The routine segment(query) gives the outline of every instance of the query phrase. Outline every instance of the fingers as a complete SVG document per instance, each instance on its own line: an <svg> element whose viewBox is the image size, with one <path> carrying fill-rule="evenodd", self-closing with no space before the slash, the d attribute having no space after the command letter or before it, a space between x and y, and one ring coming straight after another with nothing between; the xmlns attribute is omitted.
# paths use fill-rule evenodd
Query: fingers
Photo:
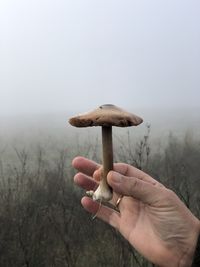
<svg viewBox="0 0 200 267"><path fill-rule="evenodd" d="M89 176L92 176L95 170L99 169L99 165L95 162L83 157L76 157L72 162L72 166L77 169L81 173L77 173L74 177L74 182L79 186L85 189L86 190L95 190L97 187L97 183Z"/></svg>
<svg viewBox="0 0 200 267"><path fill-rule="evenodd" d="M95 162L86 158L82 157L76 157L72 162L72 166L78 170L79 171L87 175L92 176L95 170L96 170L101 166L99 165Z"/></svg>
<svg viewBox="0 0 200 267"><path fill-rule="evenodd" d="M82 173L78 173L74 176L74 180L75 184L84 189L87 191L91 191L89 190L95 191L97 188L99 184L95 180L88 176ZM109 201L109 203L115 206L116 203L119 197L119 195L114 192L113 193L113 197L111 201Z"/></svg>
<svg viewBox="0 0 200 267"><path fill-rule="evenodd" d="M164 186L154 179L149 175L142 171L130 165L122 163L117 163L115 164L114 165L114 171L115 171L125 176L132 177L136 177L139 179L152 184L154 185L158 185L162 187L164 187ZM99 181L101 176L102 171L102 167L99 167L95 172L93 178L94 176L95 180Z"/></svg>
<svg viewBox="0 0 200 267"><path fill-rule="evenodd" d="M93 161L83 157L76 157L72 162L72 166L78 170L79 171L87 175L92 176L94 172L94 176L95 180L100 180L100 176L102 169L101 165L100 165ZM122 163L116 163L118 164L114 164L114 170L126 176L135 177L142 180L153 184L154 185L156 184L161 186L164 187L164 186L154 179L149 175L142 171L130 165Z"/></svg>
<svg viewBox="0 0 200 267"><path fill-rule="evenodd" d="M74 180L75 184L81 187L86 190L94 190L96 189L98 185L96 181L90 177L82 173L79 173L74 176Z"/></svg>
<svg viewBox="0 0 200 267"><path fill-rule="evenodd" d="M163 188L166 188L150 176L142 171L130 165L121 163L114 164L114 171L111 171L108 175L108 182L113 189L117 194L115 194L116 197L115 201L119 195L131 196L140 200L145 203L151 204L157 201L162 194ZM98 184L96 181L100 180L102 169L96 162L89 160L83 157L76 157L72 163L73 167L82 172L75 175L74 180L76 184L87 190L95 190ZM93 176L94 180L88 176Z"/></svg>
<svg viewBox="0 0 200 267"><path fill-rule="evenodd" d="M109 224L115 228L118 229L120 218L120 214L116 211L110 208L103 205L98 202L93 201L91 198L87 197L83 197L81 201L82 204L85 209L89 212L96 215L96 217L97 217Z"/></svg>
<svg viewBox="0 0 200 267"><path fill-rule="evenodd" d="M122 195L127 196L131 196L143 202L144 203L151 205L155 204L162 196L163 194L163 188L161 187L134 177L128 177L114 171L110 171L108 175L108 182L115 192Z"/></svg>

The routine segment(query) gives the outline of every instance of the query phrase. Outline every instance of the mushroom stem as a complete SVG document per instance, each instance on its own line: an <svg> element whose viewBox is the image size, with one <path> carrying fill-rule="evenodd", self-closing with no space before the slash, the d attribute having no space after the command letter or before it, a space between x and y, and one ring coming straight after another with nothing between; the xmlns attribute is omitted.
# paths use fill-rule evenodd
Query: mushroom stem
<svg viewBox="0 0 200 267"><path fill-rule="evenodd" d="M102 181L107 185L111 192L111 189L108 184L107 181L107 176L109 172L109 171L113 169L113 153L112 136L112 128L111 126L105 127L107 126L102 126L102 141L103 165L103 174Z"/></svg>
<svg viewBox="0 0 200 267"><path fill-rule="evenodd" d="M103 164L103 169L102 178L100 182L98 187L95 192L91 191L87 192L88 195L91 195L94 200L97 200L106 202L112 199L112 188L108 185L107 180L107 176L109 172L109 171L113 169L113 155L112 136L112 128L111 126L105 127L107 126L102 126L102 144Z"/></svg>

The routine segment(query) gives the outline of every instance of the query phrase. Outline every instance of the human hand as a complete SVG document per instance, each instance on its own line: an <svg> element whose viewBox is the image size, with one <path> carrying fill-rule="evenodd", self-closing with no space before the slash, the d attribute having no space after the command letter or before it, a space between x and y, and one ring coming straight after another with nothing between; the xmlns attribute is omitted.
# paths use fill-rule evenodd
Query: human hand
<svg viewBox="0 0 200 267"><path fill-rule="evenodd" d="M187 267L191 266L196 243L200 229L200 225L199 221L186 207L180 200L174 192L168 189L147 174L127 164L119 163L114 165L114 171L109 172L107 179L114 192L112 203L116 203L118 196L124 195L119 205L119 213L114 209L102 205L99 210L99 203L94 201L88 197L83 197L81 201L84 208L91 213L96 214L97 212L97 217L108 223L117 229L130 243L134 248L150 261L162 267L171 267L182 266ZM72 165L80 172L74 176L75 183L87 190L92 190L97 187L101 174L102 169L100 165L83 157L78 157L74 159Z"/></svg>

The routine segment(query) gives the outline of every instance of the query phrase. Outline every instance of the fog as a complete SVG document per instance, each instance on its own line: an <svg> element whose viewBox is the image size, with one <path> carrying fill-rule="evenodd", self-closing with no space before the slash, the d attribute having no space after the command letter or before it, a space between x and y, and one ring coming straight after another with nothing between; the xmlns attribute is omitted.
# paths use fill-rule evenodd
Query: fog
<svg viewBox="0 0 200 267"><path fill-rule="evenodd" d="M42 121L41 126L45 121L50 125L55 125L55 121L60 121L63 126L71 114L78 112L83 112L105 103L112 103L143 116L145 120L156 126L157 121L171 129L170 125L187 125L195 130L199 122L200 77L199 73L200 65L200 18L199 13L200 1L171 0L157 1L120 1L116 0L104 1L83 0L65 1L61 0L55 1L39 0L29 1L21 0L17 1L9 0L0 2L0 109L1 125L11 125L15 128L24 123L26 125L32 121L35 126L39 125L38 118Z"/></svg>
<svg viewBox="0 0 200 267"><path fill-rule="evenodd" d="M102 104L114 104L140 116L145 120L140 126L127 128L113 127L113 150L114 162L124 162L145 171L168 188L172 189L195 215L200 219L200 103L200 0L41 0L0 0L0 227L0 239L1 245L0 266L18 267L25 266L49 267L122 266L154 266L144 259L114 230L98 219L101 206L93 217L84 211L80 202L85 192L73 184L73 177L76 171L72 166L72 160L79 154L102 164L101 127L76 128L69 125L68 120L73 115L91 110ZM93 189L92 182L87 181L88 190Z"/></svg>

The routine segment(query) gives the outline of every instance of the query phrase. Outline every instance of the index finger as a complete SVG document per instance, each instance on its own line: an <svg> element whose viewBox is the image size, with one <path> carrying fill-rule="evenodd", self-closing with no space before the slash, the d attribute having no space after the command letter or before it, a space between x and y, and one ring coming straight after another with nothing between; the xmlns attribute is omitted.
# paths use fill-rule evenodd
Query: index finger
<svg viewBox="0 0 200 267"><path fill-rule="evenodd" d="M99 169L100 165L93 161L83 157L77 156L79 157L74 158L72 162L72 166L78 170L78 171L83 173L89 176L92 176L94 172L98 169Z"/></svg>

